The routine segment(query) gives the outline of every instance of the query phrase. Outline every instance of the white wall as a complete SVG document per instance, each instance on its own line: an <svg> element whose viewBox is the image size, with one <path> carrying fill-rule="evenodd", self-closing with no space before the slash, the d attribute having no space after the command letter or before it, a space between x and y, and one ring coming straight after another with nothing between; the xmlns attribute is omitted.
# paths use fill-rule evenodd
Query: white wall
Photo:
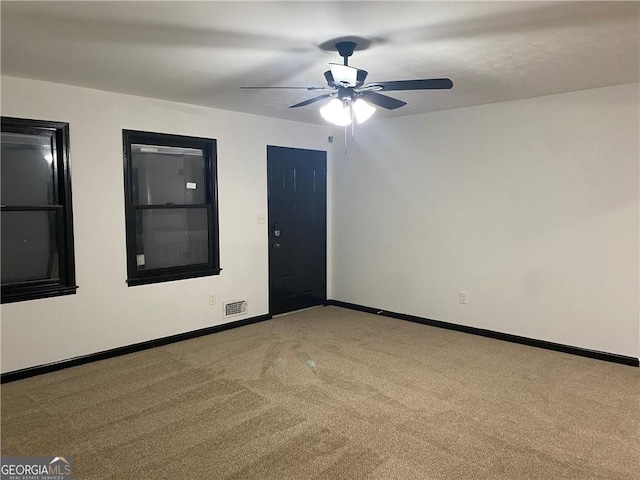
<svg viewBox="0 0 640 480"><path fill-rule="evenodd" d="M334 131L333 152L329 152L328 298L628 356L640 356L639 283L639 84L635 84L380 121L372 120L356 129L356 138L344 156L341 131ZM220 307L223 299L248 299L251 316L268 313L266 225L257 225L255 215L266 211L266 144L326 150L329 130L325 127L16 78L2 77L2 115L70 122L76 267L79 289L77 295L1 305L2 373L223 323ZM121 129L133 129L217 138L222 275L127 288ZM458 304L458 290L469 291L469 305ZM217 292L218 307L208 306L208 292Z"/></svg>
<svg viewBox="0 0 640 480"><path fill-rule="evenodd" d="M329 128L188 105L9 77L2 77L2 115L69 122L70 132L76 271L78 290L76 295L2 305L2 373L223 323L221 309L222 300L248 299L250 317L268 313L268 270L267 225L256 224L256 214L267 212L266 144L326 150ZM126 260L123 178L122 129L129 129L216 138L218 151L221 275L128 288L126 284ZM208 306L208 292L217 292L218 306Z"/></svg>
<svg viewBox="0 0 640 480"><path fill-rule="evenodd" d="M345 157L340 142L334 147L331 174L333 185L333 265L332 286L334 299L398 312L633 357L640 357L639 282L639 84L633 84L378 121L360 125ZM458 291L468 291L469 305L458 304Z"/></svg>

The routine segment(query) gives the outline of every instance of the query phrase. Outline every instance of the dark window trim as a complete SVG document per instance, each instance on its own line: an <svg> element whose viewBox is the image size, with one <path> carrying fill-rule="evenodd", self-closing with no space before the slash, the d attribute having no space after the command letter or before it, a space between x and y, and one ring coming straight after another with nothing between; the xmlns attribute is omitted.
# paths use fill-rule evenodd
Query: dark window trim
<svg viewBox="0 0 640 480"><path fill-rule="evenodd" d="M60 279L18 282L1 286L1 303L9 303L65 295L75 294L77 289L75 274L75 263L72 206L69 128L69 124L65 122L27 119L8 117L1 117L1 131L21 134L45 136L52 137L54 161L54 195L55 205L31 206L6 205L2 207L2 211L48 211L57 212L56 239L59 249Z"/></svg>
<svg viewBox="0 0 640 480"><path fill-rule="evenodd" d="M131 130L123 130L124 177L125 195L126 244L127 252L127 286L134 286L208 276L217 275L221 273L219 250L219 228L217 174L217 144L216 139ZM205 166L204 177L207 188L205 192L205 203L196 205L134 205L133 196L133 177L131 169L131 144L155 145L164 146L202 149L204 156L204 162ZM148 209L178 209L181 208L206 208L208 221L208 227L210 259L208 263L161 268L145 271L138 271L136 259L136 211Z"/></svg>

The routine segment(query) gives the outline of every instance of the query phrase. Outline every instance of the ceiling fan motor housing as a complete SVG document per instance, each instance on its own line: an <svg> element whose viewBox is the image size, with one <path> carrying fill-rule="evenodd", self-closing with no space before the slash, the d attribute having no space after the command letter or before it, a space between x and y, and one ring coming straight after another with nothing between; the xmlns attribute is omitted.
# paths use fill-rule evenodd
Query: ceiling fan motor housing
<svg viewBox="0 0 640 480"><path fill-rule="evenodd" d="M348 100L354 100L356 95L355 94L354 90L352 88L344 87L338 87L337 96L339 99L343 101Z"/></svg>

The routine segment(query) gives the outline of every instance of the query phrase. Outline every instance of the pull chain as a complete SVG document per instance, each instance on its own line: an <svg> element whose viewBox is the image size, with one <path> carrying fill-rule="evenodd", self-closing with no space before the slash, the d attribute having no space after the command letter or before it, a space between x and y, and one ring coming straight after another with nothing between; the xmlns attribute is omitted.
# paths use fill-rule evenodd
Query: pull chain
<svg viewBox="0 0 640 480"><path fill-rule="evenodd" d="M344 154L347 155L347 127L345 124L344 131Z"/></svg>

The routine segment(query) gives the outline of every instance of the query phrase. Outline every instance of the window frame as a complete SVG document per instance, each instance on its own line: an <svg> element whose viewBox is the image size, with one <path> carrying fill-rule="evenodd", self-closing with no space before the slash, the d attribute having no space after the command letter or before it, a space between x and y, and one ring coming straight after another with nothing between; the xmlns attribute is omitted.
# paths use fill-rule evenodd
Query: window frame
<svg viewBox="0 0 640 480"><path fill-rule="evenodd" d="M76 283L71 182L69 124L64 122L28 119L1 116L1 129L2 133L12 133L28 135L46 136L52 138L54 204L33 206L21 205L2 205L1 212L22 211L56 212L55 232L56 244L58 248L59 278L16 282L0 285L1 304L75 294L78 287Z"/></svg>
<svg viewBox="0 0 640 480"><path fill-rule="evenodd" d="M217 144L216 139L123 129L125 213L127 262L127 286L133 286L217 275L221 272L219 249L219 225L217 175ZM204 204L180 205L135 205L133 199L134 190L131 144L201 149L203 153L204 168L205 200ZM157 268L150 270L137 270L136 211L148 209L183 209L185 208L206 208L208 225L208 242L209 260L205 263Z"/></svg>

